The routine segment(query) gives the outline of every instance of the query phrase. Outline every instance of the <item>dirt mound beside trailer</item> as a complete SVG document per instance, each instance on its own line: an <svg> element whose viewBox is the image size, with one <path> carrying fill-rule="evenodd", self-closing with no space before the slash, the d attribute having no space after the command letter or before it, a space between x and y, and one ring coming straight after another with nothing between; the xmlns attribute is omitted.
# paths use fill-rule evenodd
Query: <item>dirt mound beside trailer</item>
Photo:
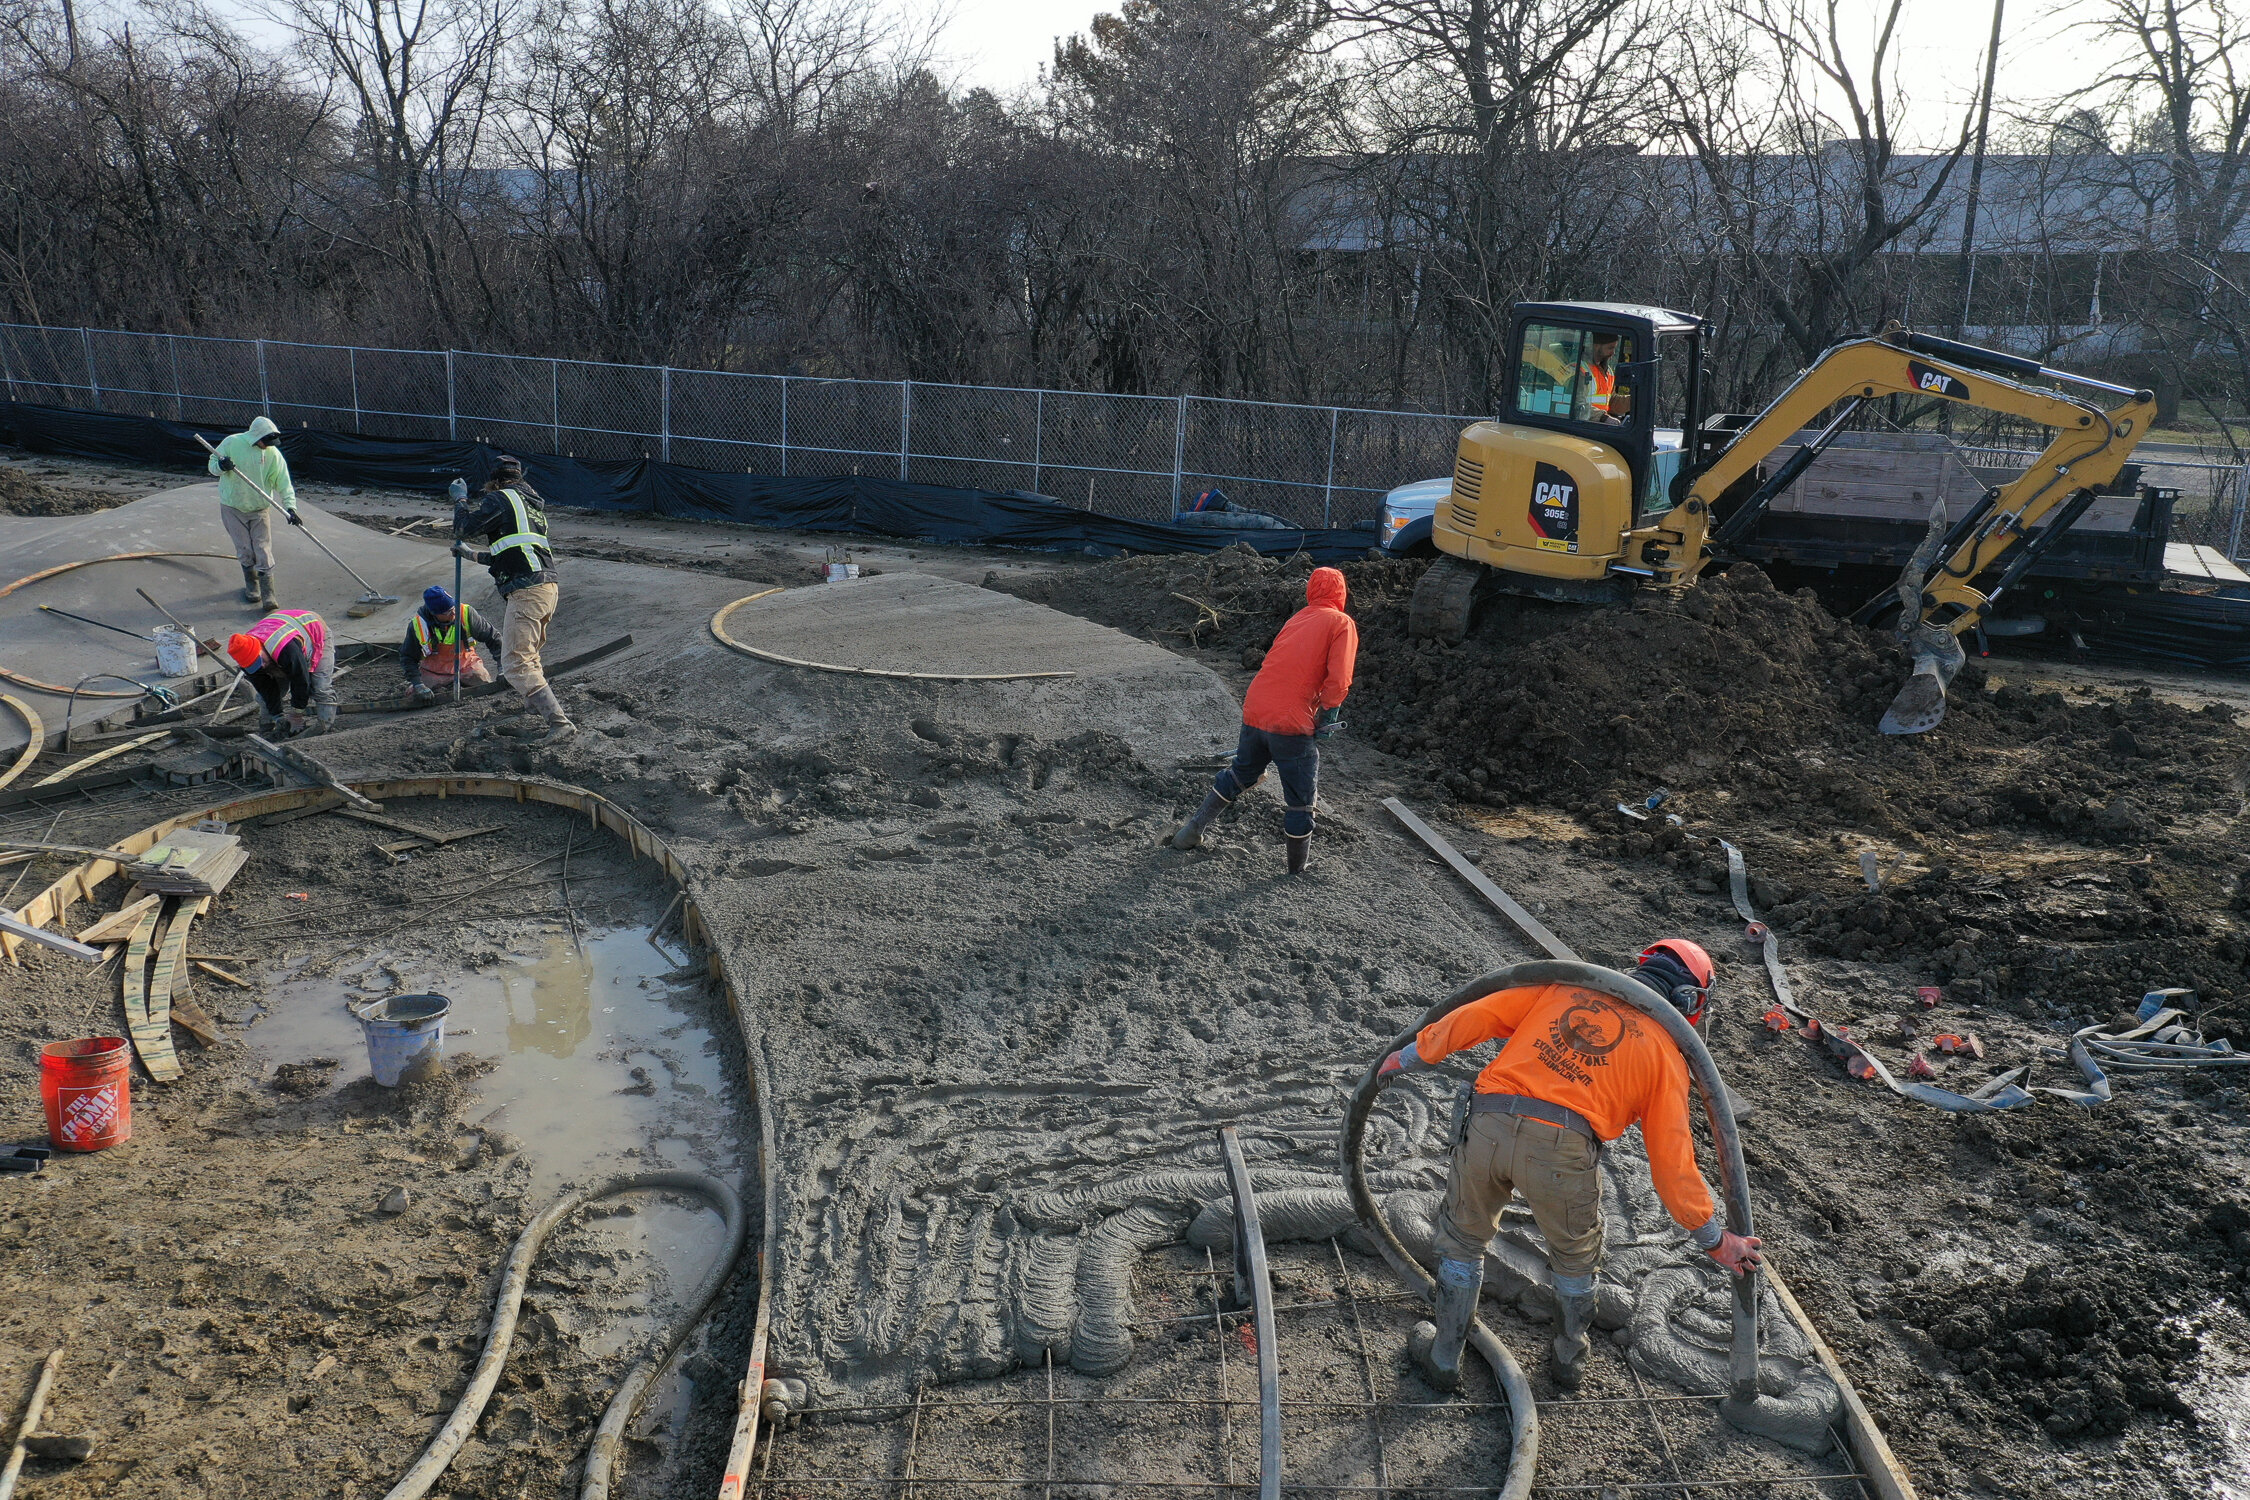
<svg viewBox="0 0 2250 1500"><path fill-rule="evenodd" d="M1462 803L1556 809L1576 817L1592 852L1669 862L1701 893L1725 890L1724 838L1745 850L1760 906L1803 952L1859 960L1915 957L1964 993L2043 1012L2086 987L2193 985L2218 1008L2205 1019L2250 1039L2245 943L2225 911L2245 905L2237 838L2250 736L2223 705L2188 708L2139 687L2110 695L2027 691L2013 662L1970 662L1957 679L1946 724L1925 736L1885 737L1875 726L1909 664L1896 640L1832 616L1807 589L1784 594L1758 569L1740 565L1675 599L1650 594L1608 610L1504 596L1485 608L1469 638L1454 646L1407 636L1406 605L1424 564L1386 560L1344 566L1363 645L1346 730L1384 751L1419 762L1430 782ZM1209 557L1128 558L1061 578L1003 587L1152 639L1255 667L1274 631L1301 602L1310 559L1266 560L1238 547ZM1645 821L1618 812L1661 788L1670 795ZM1880 891L1860 878L1861 853L1874 854Z"/></svg>

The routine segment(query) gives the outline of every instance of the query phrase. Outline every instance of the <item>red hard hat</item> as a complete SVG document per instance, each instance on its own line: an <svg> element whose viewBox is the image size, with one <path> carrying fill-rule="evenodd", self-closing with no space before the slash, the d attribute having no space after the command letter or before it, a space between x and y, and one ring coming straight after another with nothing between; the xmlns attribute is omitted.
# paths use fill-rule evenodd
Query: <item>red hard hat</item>
<svg viewBox="0 0 2250 1500"><path fill-rule="evenodd" d="M1682 967L1692 979L1693 990L1673 989L1666 997L1681 1011L1691 1026L1698 1023L1708 1003L1715 970L1709 955L1700 945L1686 939L1666 938L1657 941L1642 951L1638 958L1644 966L1659 955Z"/></svg>
<svg viewBox="0 0 2250 1500"><path fill-rule="evenodd" d="M1708 989L1714 981L1715 968L1707 952L1698 944L1690 940L1679 938L1666 938L1653 943L1639 953L1639 960L1644 963L1651 957L1660 953L1669 954L1681 963L1693 977L1697 986Z"/></svg>
<svg viewBox="0 0 2250 1500"><path fill-rule="evenodd" d="M262 653L261 643L254 637L239 633L231 636L227 643L227 654L241 670L248 671L256 666Z"/></svg>

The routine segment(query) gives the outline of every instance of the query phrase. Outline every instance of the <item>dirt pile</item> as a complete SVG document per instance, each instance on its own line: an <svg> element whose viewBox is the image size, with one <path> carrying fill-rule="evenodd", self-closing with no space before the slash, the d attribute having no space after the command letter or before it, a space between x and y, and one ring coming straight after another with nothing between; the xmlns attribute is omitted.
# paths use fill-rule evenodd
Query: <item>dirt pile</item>
<svg viewBox="0 0 2250 1500"><path fill-rule="evenodd" d="M2033 692L2008 681L2014 664L1971 662L1957 678L1946 723L1928 735L1893 739L1875 727L1909 663L1893 638L1838 620L1807 590L1782 594L1760 570L1740 565L1675 599L1646 594L1627 607L1602 609L1497 598L1458 646L1408 637L1405 614L1422 563L1383 561L1345 565L1362 646L1346 730L1387 752L1422 762L1432 783L1465 803L1551 806L1579 817L1590 852L1670 862L1703 894L1725 889L1722 837L1747 850L1760 905L1803 952L1853 959L1913 958L1966 995L2039 1008L2079 990L2192 985L2218 1007L2206 1022L2250 1039L2245 942L2211 914L2244 907L2244 858L2229 835L2242 810L2250 735L2219 704L2192 711L2141 688L2113 697ZM1238 547L1206 558L1137 557L1030 584L989 583L1163 642L1256 665L1267 641L1302 601L1309 559L1267 560ZM1631 820L1616 809L1662 787L1683 825ZM1861 847L1881 850L1883 890L1869 891L1854 866Z"/></svg>
<svg viewBox="0 0 2250 1500"><path fill-rule="evenodd" d="M1947 1361L1979 1391L2007 1400L2058 1440L2083 1440L2120 1433L2142 1411L2186 1417L2190 1412L2175 1390L2198 1352L2198 1339L2175 1321L2191 1309L2183 1297L2094 1264L2068 1274L2041 1264L2016 1281L1982 1280L1950 1288L1942 1297L1903 1295L1892 1310L1910 1325L1925 1325Z"/></svg>
<svg viewBox="0 0 2250 1500"><path fill-rule="evenodd" d="M79 487L50 484L18 467L0 464L0 513L36 517L68 516L106 510L122 502L119 497Z"/></svg>

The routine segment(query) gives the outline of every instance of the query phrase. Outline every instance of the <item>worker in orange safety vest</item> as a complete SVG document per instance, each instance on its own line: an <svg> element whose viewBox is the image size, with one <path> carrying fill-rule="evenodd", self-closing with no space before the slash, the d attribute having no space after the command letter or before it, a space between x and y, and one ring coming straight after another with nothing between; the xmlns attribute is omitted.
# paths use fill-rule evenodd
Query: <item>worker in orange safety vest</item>
<svg viewBox="0 0 2250 1500"><path fill-rule="evenodd" d="M1656 1193L1692 1243L1736 1275L1760 1264L1760 1241L1725 1229L1697 1166L1688 1121L1688 1066L1676 1043L1651 1018L1620 1001L1575 984L1557 983L1506 988L1467 1004L1422 1028L1414 1042L1384 1060L1378 1076L1434 1066L1451 1055L1498 1037L1510 1040L1479 1074L1461 1138L1454 1145L1446 1199L1436 1229L1435 1320L1415 1326L1411 1349L1431 1385L1449 1391L1458 1388L1460 1359L1481 1290L1486 1249L1513 1194L1522 1194L1546 1243L1562 1317L1549 1368L1556 1385L1573 1390L1583 1378L1604 1244L1599 1163L1602 1146L1639 1123ZM1677 1006L1692 1024L1701 1016L1714 979L1706 950L1686 939L1665 938L1642 950L1635 978Z"/></svg>
<svg viewBox="0 0 2250 1500"><path fill-rule="evenodd" d="M501 649L500 636L464 602L457 603L449 590L435 584L425 590L422 604L410 621L400 648L401 667L406 679L406 697L414 703L425 703L450 690L457 676L463 683L490 683L493 673L475 648L479 642L497 654Z"/></svg>

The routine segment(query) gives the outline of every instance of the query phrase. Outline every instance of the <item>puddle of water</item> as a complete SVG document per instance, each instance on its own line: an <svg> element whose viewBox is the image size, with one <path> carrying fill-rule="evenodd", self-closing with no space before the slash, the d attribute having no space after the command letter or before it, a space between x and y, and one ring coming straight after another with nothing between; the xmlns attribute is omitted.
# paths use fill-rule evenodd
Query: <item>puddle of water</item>
<svg viewBox="0 0 2250 1500"><path fill-rule="evenodd" d="M475 1080L467 1120L511 1135L531 1173L527 1199L537 1205L610 1173L678 1168L739 1180L738 1121L729 1105L725 1061L706 1024L662 976L674 968L637 927L585 933L583 956L566 933L541 935L537 951L512 955L482 971L377 951L345 958L328 978L280 977L267 987L267 1008L246 1035L270 1066L325 1056L341 1060L330 1087L340 1087L371 1074L360 1026L344 1002L394 992L435 991L451 999L445 1049L492 1059L493 1067ZM659 1266L672 1296L687 1292L723 1244L720 1222L710 1210L637 1193L608 1202L631 1206L628 1214L580 1220L597 1251L617 1256L623 1276L650 1289L628 1296L641 1311L577 1326L580 1343L592 1356L611 1356L659 1325L671 1297L658 1297L648 1273ZM676 1429L693 1393L676 1371L644 1408L643 1425Z"/></svg>

